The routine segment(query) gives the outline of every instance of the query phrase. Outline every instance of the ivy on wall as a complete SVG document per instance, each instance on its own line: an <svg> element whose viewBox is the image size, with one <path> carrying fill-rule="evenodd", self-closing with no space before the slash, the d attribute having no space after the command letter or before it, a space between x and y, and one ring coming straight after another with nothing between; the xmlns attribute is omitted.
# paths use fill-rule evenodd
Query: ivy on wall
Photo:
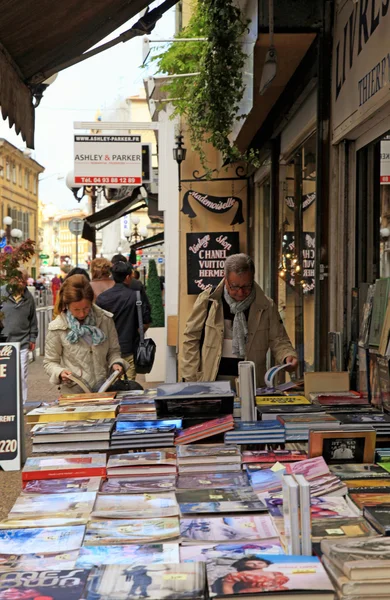
<svg viewBox="0 0 390 600"><path fill-rule="evenodd" d="M244 92L244 87L242 74L246 56L242 48L241 37L246 30L248 22L244 20L239 9L234 4L233 0L198 0L190 21L177 37L191 38L198 37L206 37L208 41L174 43L164 52L151 59L156 62L159 73L171 75L196 73L197 75L173 79L164 87L175 109L175 115L185 116L188 124L192 148L199 154L203 167L207 169L207 160L203 143L210 143L221 152L224 161L234 161L241 160L256 164L256 155L253 150L243 155L229 140Z"/></svg>

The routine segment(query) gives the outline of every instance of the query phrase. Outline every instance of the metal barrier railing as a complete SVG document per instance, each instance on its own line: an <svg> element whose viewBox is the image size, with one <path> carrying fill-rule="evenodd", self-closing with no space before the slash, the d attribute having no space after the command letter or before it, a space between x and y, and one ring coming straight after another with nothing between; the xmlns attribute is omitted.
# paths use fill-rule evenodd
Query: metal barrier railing
<svg viewBox="0 0 390 600"><path fill-rule="evenodd" d="M46 306L42 307L38 307L36 311L37 315L38 325L38 335L36 343L36 352L37 350L42 357L45 353L45 349L46 337L48 329L48 326L52 319L53 310L53 306Z"/></svg>

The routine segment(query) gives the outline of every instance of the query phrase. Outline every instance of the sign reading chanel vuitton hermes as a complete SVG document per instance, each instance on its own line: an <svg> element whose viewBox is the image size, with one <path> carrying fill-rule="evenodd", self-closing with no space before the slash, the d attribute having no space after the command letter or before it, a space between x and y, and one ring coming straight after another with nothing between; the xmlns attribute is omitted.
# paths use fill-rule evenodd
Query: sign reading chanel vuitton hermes
<svg viewBox="0 0 390 600"><path fill-rule="evenodd" d="M222 197L212 196L208 194L202 194L194 190L190 190L184 194L183 201L183 205L181 211L192 219L197 216L189 200L195 201L208 210L216 214L220 214L225 213L231 209L235 210L235 215L230 225L240 224L244 222L242 206L242 201L240 198L233 196Z"/></svg>
<svg viewBox="0 0 390 600"><path fill-rule="evenodd" d="M188 233L186 238L187 244L187 292L189 295L198 294L203 291L215 287L219 283L224 276L224 264L227 257L231 255L239 252L239 232L228 232L220 233L212 232L210 233Z"/></svg>

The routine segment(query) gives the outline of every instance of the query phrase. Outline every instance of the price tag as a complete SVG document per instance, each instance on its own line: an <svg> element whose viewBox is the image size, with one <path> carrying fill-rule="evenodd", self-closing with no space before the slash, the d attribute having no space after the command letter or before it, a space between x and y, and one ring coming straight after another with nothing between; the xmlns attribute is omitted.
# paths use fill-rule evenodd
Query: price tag
<svg viewBox="0 0 390 600"><path fill-rule="evenodd" d="M210 500L221 500L223 499L223 495L216 495L210 494L210 497L209 495Z"/></svg>
<svg viewBox="0 0 390 600"><path fill-rule="evenodd" d="M340 528L335 528L333 529L327 529L325 530L328 535L344 535L344 531Z"/></svg>
<svg viewBox="0 0 390 600"><path fill-rule="evenodd" d="M207 480L199 480L199 483L202 484L208 485L212 483L211 481Z"/></svg>

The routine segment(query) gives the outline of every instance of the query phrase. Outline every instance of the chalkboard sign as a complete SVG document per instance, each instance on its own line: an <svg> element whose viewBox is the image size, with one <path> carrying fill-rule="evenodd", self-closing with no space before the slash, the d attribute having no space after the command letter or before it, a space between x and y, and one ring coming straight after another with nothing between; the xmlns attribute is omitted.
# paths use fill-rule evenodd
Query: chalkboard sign
<svg viewBox="0 0 390 600"><path fill-rule="evenodd" d="M21 470L21 427L20 394L20 353L19 344L5 343L0 343L0 451L0 468L5 471Z"/></svg>
<svg viewBox="0 0 390 600"><path fill-rule="evenodd" d="M187 246L187 293L190 295L197 295L204 290L216 287L224 276L224 264L227 257L233 254L239 253L239 232L230 232L221 233L217 232L203 233L188 233L186 238Z"/></svg>

